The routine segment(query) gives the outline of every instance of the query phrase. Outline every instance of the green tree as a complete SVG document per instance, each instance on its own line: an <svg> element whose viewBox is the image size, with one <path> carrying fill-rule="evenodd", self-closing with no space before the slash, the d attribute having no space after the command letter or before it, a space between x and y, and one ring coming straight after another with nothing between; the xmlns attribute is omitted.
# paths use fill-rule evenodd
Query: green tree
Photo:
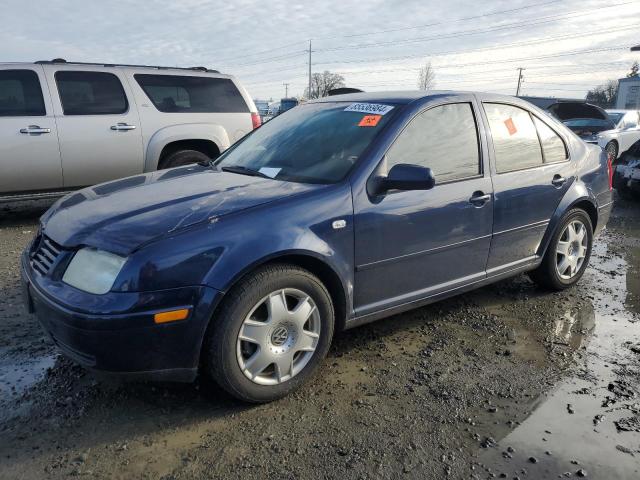
<svg viewBox="0 0 640 480"><path fill-rule="evenodd" d="M588 91L585 99L588 102L603 108L612 108L615 106L618 89L618 80L608 80L608 81Z"/></svg>

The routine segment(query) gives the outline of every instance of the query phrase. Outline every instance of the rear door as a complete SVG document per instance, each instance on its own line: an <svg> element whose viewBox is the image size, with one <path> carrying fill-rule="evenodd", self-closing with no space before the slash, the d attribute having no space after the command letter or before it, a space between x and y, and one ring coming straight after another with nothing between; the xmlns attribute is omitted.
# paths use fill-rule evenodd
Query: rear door
<svg viewBox="0 0 640 480"><path fill-rule="evenodd" d="M386 153L380 173L385 176L392 166L398 164L415 164L431 168L435 175L436 185L432 190L392 191L380 197L371 197L365 192L354 199L355 223L355 305L357 315L365 315L387 307L392 307L437 294L484 278L491 237L492 223L492 188L490 174L483 168L484 150L480 141L480 127L473 100L469 98L466 102L444 104L431 107L414 117Z"/></svg>
<svg viewBox="0 0 640 480"><path fill-rule="evenodd" d="M108 69L102 67L45 65L45 70L51 91L59 131L60 149L65 187L76 187L94 184L143 172L143 153L138 112L126 80L118 68Z"/></svg>
<svg viewBox="0 0 640 480"><path fill-rule="evenodd" d="M492 168L494 192L494 226L487 270L489 276L513 269L533 261L550 219L575 176L575 168L569 158L569 152L562 136L551 127L552 123L539 118L523 108L509 104L484 102L483 109L489 124L493 156Z"/></svg>
<svg viewBox="0 0 640 480"><path fill-rule="evenodd" d="M62 173L56 124L43 70L40 66L22 66L0 65L0 194L30 191L59 189L62 185Z"/></svg>

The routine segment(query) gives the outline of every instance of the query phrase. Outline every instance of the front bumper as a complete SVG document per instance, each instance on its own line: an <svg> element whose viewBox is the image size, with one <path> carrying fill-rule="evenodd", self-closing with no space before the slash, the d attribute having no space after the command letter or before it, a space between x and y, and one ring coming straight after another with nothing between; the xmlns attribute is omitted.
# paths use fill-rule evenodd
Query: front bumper
<svg viewBox="0 0 640 480"><path fill-rule="evenodd" d="M87 311L79 301L74 305L64 304L47 291L45 278L41 277L30 268L27 255L23 255L21 264L23 294L27 309L36 315L41 324L64 355L87 368L145 379L176 381L192 381L197 373L202 343L212 312L222 296L221 292L205 286L189 287L151 292L111 293L94 297L100 297L99 308L95 300L91 306L96 312ZM187 307L192 308L187 319L165 324L154 324L153 315L160 311ZM129 311L122 311L122 305L130 305ZM77 294L74 298L79 299L84 296Z"/></svg>

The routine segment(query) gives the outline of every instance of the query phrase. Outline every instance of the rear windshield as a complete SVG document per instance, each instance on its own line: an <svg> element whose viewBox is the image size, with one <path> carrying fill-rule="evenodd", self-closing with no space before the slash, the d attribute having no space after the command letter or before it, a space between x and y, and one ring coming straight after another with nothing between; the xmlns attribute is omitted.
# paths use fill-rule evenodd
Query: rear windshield
<svg viewBox="0 0 640 480"><path fill-rule="evenodd" d="M600 130L614 129L614 126L610 120L603 120L591 118L587 118L585 119L576 119L568 120L563 122L566 126L570 128L589 127L596 128Z"/></svg>
<svg viewBox="0 0 640 480"><path fill-rule="evenodd" d="M192 76L144 74L135 74L134 78L159 111L168 113L179 112L206 113L248 113L249 109L241 94L230 79Z"/></svg>
<svg viewBox="0 0 640 480"><path fill-rule="evenodd" d="M308 183L335 183L344 178L373 140L396 113L398 107L390 106L383 115L366 113L366 103L357 108L348 103L339 103L335 102L300 105L275 118L250 134L220 157L216 163L220 168L229 167L240 167L260 172L268 176L281 180ZM349 108L361 111L348 111Z"/></svg>

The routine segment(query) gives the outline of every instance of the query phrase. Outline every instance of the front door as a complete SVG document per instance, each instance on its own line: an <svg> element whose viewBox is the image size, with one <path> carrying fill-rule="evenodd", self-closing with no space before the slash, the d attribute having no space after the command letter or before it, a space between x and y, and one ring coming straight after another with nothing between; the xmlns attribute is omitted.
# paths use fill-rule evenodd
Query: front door
<svg viewBox="0 0 640 480"><path fill-rule="evenodd" d="M569 158L567 148L562 136L552 129L549 124L526 110L512 105L488 102L483 104L490 129L493 148L494 230L487 270L488 276L516 268L533 261L550 220L575 176L575 167Z"/></svg>
<svg viewBox="0 0 640 480"><path fill-rule="evenodd" d="M436 294L484 278L492 228L492 186L489 173L484 171L477 117L472 99L468 102L448 104L431 107L414 117L387 152L376 174L384 174L395 164L416 164L431 168L437 182L433 189L424 191L392 191L378 197L370 197L366 192L354 199L355 245L355 259L356 263L354 304L357 317L382 309L400 305Z"/></svg>
<svg viewBox="0 0 640 480"><path fill-rule="evenodd" d="M45 70L50 84L59 131L60 148L65 187L74 187L90 185L143 172L143 153L141 131L137 109L125 78L117 68L108 70L99 67L46 65Z"/></svg>
<svg viewBox="0 0 640 480"><path fill-rule="evenodd" d="M62 172L56 124L49 96L42 92L47 92L46 81L41 67L0 65L0 195L32 191L58 189L62 187Z"/></svg>

